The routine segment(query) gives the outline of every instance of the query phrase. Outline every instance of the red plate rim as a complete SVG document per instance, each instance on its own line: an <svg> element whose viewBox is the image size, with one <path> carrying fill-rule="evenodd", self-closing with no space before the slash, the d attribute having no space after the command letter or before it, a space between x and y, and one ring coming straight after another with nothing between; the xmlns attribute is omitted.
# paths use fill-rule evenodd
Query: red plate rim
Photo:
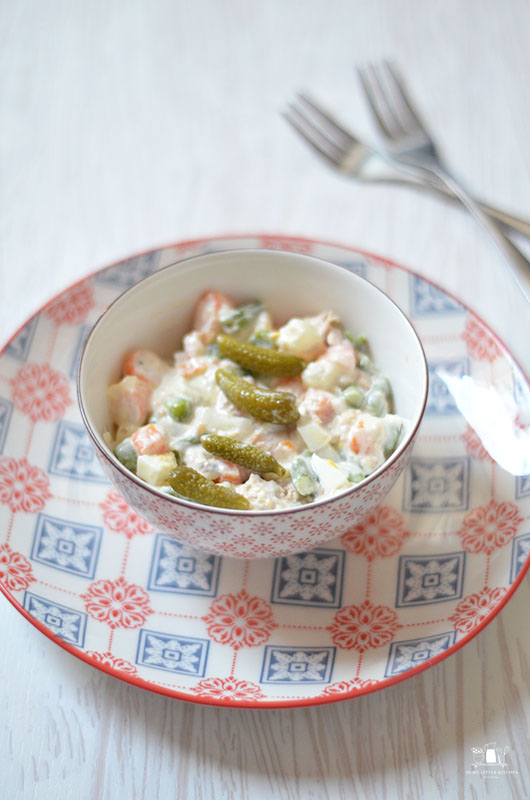
<svg viewBox="0 0 530 800"><path fill-rule="evenodd" d="M171 698L196 704L221 707L263 709L270 708L289 708L325 705L373 693L402 682L417 675L443 661L463 647L483 630L505 606L520 585L530 567L530 554L520 570L515 581L509 587L495 608L468 634L464 636L444 651L402 674L386 678L370 686L345 692L336 697L324 696L287 700L246 700L235 702L229 699L195 696L167 688L154 682L149 682L97 661L78 648L64 641L22 607L19 601L0 582L0 591L21 615L38 630L56 644L78 659L119 680L145 690ZM329 246L359 254L413 275L419 275L416 271L383 256L347 245L327 240L287 234L249 233L213 235L180 241L163 245L130 255L97 269L59 291L56 295L33 313L17 329L0 351L0 358L8 346L31 320L54 303L63 294L98 274L129 260L171 248L182 248L214 241L236 239L265 239ZM502 351L518 368L526 383L530 385L528 377L502 340L476 312L460 299L431 279L419 276L461 305L479 321L493 338Z"/></svg>

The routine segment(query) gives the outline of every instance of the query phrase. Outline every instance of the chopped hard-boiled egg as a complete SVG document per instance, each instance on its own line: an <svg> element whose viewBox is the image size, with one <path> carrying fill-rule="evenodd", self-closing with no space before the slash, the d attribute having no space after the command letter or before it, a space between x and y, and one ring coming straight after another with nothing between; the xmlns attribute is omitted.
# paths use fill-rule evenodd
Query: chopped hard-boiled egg
<svg viewBox="0 0 530 800"><path fill-rule="evenodd" d="M342 487L344 487L348 484L348 480L344 472L335 465L331 460L322 458L314 453L311 457L311 465L321 484L325 492L333 492Z"/></svg>
<svg viewBox="0 0 530 800"><path fill-rule="evenodd" d="M317 451L326 446L331 441L331 435L322 425L315 421L312 421L305 424L298 425L297 429L303 439L309 450Z"/></svg>

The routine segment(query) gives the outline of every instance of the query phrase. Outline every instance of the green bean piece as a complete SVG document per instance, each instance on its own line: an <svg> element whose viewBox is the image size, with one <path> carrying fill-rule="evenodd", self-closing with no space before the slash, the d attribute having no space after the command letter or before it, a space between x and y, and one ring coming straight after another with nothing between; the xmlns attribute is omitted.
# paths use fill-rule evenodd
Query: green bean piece
<svg viewBox="0 0 530 800"><path fill-rule="evenodd" d="M229 336L221 334L216 337L222 355L234 361L243 367L257 373L271 375L278 377L290 377L300 374L306 366L305 362L297 356L244 342Z"/></svg>
<svg viewBox="0 0 530 800"><path fill-rule="evenodd" d="M189 400L182 396L172 396L166 402L166 407L172 419L182 422L188 419L191 414L191 405Z"/></svg>
<svg viewBox="0 0 530 800"><path fill-rule="evenodd" d="M316 493L317 487L317 483L314 474L305 458L299 457L293 461L291 468L291 480L296 491L302 496L312 496Z"/></svg>
<svg viewBox="0 0 530 800"><path fill-rule="evenodd" d="M126 438L115 447L114 454L123 465L132 472L136 472L138 454L130 438Z"/></svg>
<svg viewBox="0 0 530 800"><path fill-rule="evenodd" d="M195 470L186 466L179 466L171 474L168 481L171 488L181 496L204 505L227 508L240 509L250 509L250 504L248 499L230 487L218 485Z"/></svg>
<svg viewBox="0 0 530 800"><path fill-rule="evenodd" d="M206 434L201 437L201 444L209 453L260 474L273 473L281 477L287 472L271 454L254 445L242 443L230 437L213 434Z"/></svg>
<svg viewBox="0 0 530 800"><path fill-rule="evenodd" d="M343 389L342 394L347 404L353 408L360 409L364 408L366 401L366 397L362 389L354 385L350 385Z"/></svg>
<svg viewBox="0 0 530 800"><path fill-rule="evenodd" d="M387 458L395 451L399 443L403 429L403 425L399 424L395 429L394 435L384 442L384 457Z"/></svg>
<svg viewBox="0 0 530 800"><path fill-rule="evenodd" d="M348 480L353 483L356 484L360 482L364 479L365 475L362 473L358 471L354 472L350 472L348 475Z"/></svg>
<svg viewBox="0 0 530 800"><path fill-rule="evenodd" d="M377 417L382 417L387 413L388 409L387 403L384 394L378 390L370 390L366 397L366 403L367 411Z"/></svg>
<svg viewBox="0 0 530 800"><path fill-rule="evenodd" d="M354 349L359 352L367 354L369 353L369 343L367 338L365 335L355 336L349 332L345 332L344 336L350 340L354 346Z"/></svg>
<svg viewBox="0 0 530 800"><path fill-rule="evenodd" d="M239 333L251 323L263 309L263 304L257 300L240 306L221 318L221 326L224 332L231 335Z"/></svg>
<svg viewBox="0 0 530 800"><path fill-rule="evenodd" d="M291 393L274 391L253 385L228 370L218 369L215 374L217 384L224 394L239 409L248 413L256 419L266 422L283 425L289 425L294 423L299 419L300 415L296 406L296 396Z"/></svg>
<svg viewBox="0 0 530 800"><path fill-rule="evenodd" d="M274 339L271 334L271 331L264 329L259 329L253 334L249 340L250 344L270 349L276 349L276 344Z"/></svg>

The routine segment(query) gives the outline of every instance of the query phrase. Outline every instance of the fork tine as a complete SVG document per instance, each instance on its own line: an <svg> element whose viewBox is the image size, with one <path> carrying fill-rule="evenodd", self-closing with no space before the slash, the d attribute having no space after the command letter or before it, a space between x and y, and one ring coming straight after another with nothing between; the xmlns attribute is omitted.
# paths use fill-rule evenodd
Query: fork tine
<svg viewBox="0 0 530 800"><path fill-rule="evenodd" d="M345 149L359 144L359 140L357 139L338 122L335 117L326 111L305 93L298 93L297 97L298 101L311 116L312 118L320 123L322 127L337 144Z"/></svg>
<svg viewBox="0 0 530 800"><path fill-rule="evenodd" d="M282 114L285 118L297 131L318 153L329 161L335 166L339 165L344 151L339 147L317 128L309 118L296 105L289 104L287 111Z"/></svg>
<svg viewBox="0 0 530 800"><path fill-rule="evenodd" d="M387 85L393 92L394 103L397 113L403 117L403 122L408 125L404 118L407 114L411 123L415 126L426 132L425 126L418 112L413 103L407 90L403 79L399 74L395 66L392 62L386 60L382 62L381 69L385 74ZM397 108L396 98L398 98L400 103L399 108Z"/></svg>
<svg viewBox="0 0 530 800"><path fill-rule="evenodd" d="M381 84L374 66L368 64L368 68L363 68L357 67L357 72L375 120L385 138L392 138L395 134L398 123L391 111L386 100L384 89Z"/></svg>

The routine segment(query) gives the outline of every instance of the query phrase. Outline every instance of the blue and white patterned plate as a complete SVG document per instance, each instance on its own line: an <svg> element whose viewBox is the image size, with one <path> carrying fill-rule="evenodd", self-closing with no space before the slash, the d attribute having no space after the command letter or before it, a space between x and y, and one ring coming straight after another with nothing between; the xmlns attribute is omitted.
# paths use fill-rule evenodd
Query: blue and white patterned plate
<svg viewBox="0 0 530 800"><path fill-rule="evenodd" d="M506 349L471 311L428 281L381 258L333 244L279 236L242 236L194 241L165 248L113 265L69 289L42 309L11 340L0 357L0 587L12 604L44 633L78 657L120 679L179 699L236 707L299 706L341 700L379 689L428 668L466 643L488 623L508 600L530 565L530 386ZM127 506L103 475L82 424L75 400L75 380L81 347L95 319L118 294L144 276L182 258L219 250L258 247L302 251L346 266L383 288L411 318L424 344L430 366L430 395L417 446L403 476L375 512L330 544L304 554L257 562L226 559L191 550L152 528Z"/></svg>

